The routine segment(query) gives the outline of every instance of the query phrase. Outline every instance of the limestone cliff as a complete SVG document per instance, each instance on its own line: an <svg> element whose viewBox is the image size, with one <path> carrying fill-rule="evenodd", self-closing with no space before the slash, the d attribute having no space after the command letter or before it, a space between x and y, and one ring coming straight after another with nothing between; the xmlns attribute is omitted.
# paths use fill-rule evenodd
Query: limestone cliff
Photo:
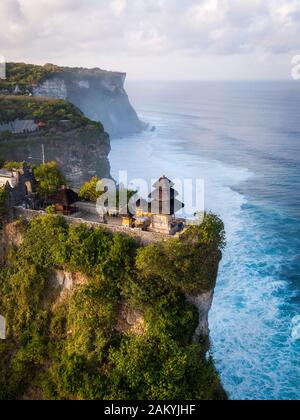
<svg viewBox="0 0 300 420"><path fill-rule="evenodd" d="M6 319L6 340L0 348L0 399L50 399L63 400L94 399L154 400L159 399L223 400L227 398L211 360L206 357L209 344L207 334L207 314L211 304L216 272L219 260L211 251L222 245L222 227L219 219L206 216L206 226L188 229L180 241L171 240L142 247L126 235L111 235L104 227L91 229L71 227L61 218L45 214L34 221L23 220L5 226L2 244L4 257L10 246L14 246L0 273L5 282L0 282L0 311ZM218 222L221 232L205 238L200 234L209 232L209 227L218 228ZM197 312L185 300L183 294L199 309L199 325L197 329ZM201 342L191 345L191 340L196 328L194 339ZM163 251L169 252L163 258L163 265L160 259ZM30 339L24 344L24 336ZM38 332L31 337L31 331ZM156 277L162 273L161 280ZM22 361L20 373L20 356Z"/></svg>
<svg viewBox="0 0 300 420"><path fill-rule="evenodd" d="M197 308L199 315L199 323L194 335L194 341L197 342L201 341L209 336L209 312L212 306L214 293L213 289L210 291L197 296L187 295L187 299L189 303L190 303Z"/></svg>
<svg viewBox="0 0 300 420"><path fill-rule="evenodd" d="M136 133L142 130L143 126L131 104L124 88L124 84L126 77L126 73L110 72L99 69L63 68L58 68L58 70L47 74L37 85L33 87L33 95L51 97L68 100L78 107L89 118L96 121L101 121L105 129L111 136L116 137Z"/></svg>
<svg viewBox="0 0 300 420"><path fill-rule="evenodd" d="M219 262L217 261L213 270L212 289L196 294L186 294L186 300L198 310L198 324L193 337L194 343L205 342L209 337L209 313L212 306L216 281L218 272ZM71 272L63 268L50 270L49 269L48 278L50 288L56 291L57 301L59 302L73 293L77 287L84 285L88 282L87 276L79 272ZM126 333L130 332L137 335L142 334L148 329L145 321L143 312L128 305L125 300L120 300L118 307L118 312L116 330L120 333ZM0 261L4 259L7 251L12 245L17 247L21 245L23 241L24 230L24 226L18 218L17 220L6 223L1 235L1 242Z"/></svg>
<svg viewBox="0 0 300 420"><path fill-rule="evenodd" d="M0 231L0 263L5 264L8 251L12 247L18 247L22 244L23 240L24 231L22 223L18 220L9 223L5 223L3 227Z"/></svg>
<svg viewBox="0 0 300 420"><path fill-rule="evenodd" d="M14 136L0 141L0 155L7 160L16 161L26 161L34 163L38 163L38 159L42 159L42 144L44 144L45 150L45 157L47 161L56 161L61 168L65 176L72 186L77 187L81 186L84 182L95 176L102 178L110 177L110 166L108 156L110 149L110 145L109 136L99 128L93 125L89 125L85 127L73 129L65 131L56 130L55 128L48 131Z"/></svg>
<svg viewBox="0 0 300 420"><path fill-rule="evenodd" d="M147 325L142 311L132 308L123 299L118 305L116 331L122 334L131 333L137 335L144 334L147 330ZM88 281L87 277L81 273L72 273L63 269L59 270L55 270L49 271L49 285L58 292L58 301L68 297L78 287L87 283ZM204 342L209 338L209 324L208 320L209 312L211 308L213 300L214 290L197 296L189 295L186 296L188 302L197 308L199 315L199 322L194 334L193 340L195 343ZM15 223L7 224L6 231L13 233L11 237L6 234L5 238L6 246L14 243L16 246L20 240L20 232L15 238L14 235Z"/></svg>

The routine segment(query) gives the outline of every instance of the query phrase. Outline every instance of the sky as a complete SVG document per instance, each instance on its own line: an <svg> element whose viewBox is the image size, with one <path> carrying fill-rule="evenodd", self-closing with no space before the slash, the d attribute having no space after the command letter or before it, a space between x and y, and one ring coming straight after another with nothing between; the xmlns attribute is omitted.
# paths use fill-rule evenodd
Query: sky
<svg viewBox="0 0 300 420"><path fill-rule="evenodd" d="M4 56L7 61L29 62L39 64L52 63L60 65L87 67L98 67L106 69L126 72L130 80L291 80L291 63L293 56L300 55L300 0L0 0L0 56Z"/></svg>

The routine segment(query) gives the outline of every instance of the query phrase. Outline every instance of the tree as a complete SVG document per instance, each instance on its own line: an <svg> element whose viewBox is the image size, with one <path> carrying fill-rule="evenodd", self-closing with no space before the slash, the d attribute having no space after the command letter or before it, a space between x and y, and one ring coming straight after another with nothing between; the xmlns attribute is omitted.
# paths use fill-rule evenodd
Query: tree
<svg viewBox="0 0 300 420"><path fill-rule="evenodd" d="M98 198L103 194L103 191L97 191L97 186L100 181L101 184L101 180L97 177L93 177L82 186L79 193L79 197L85 200L90 201L94 203L96 203Z"/></svg>
<svg viewBox="0 0 300 420"><path fill-rule="evenodd" d="M96 188L101 186L101 180L97 177L93 177L82 186L79 193L80 198L91 202L96 203L99 197L100 197L104 194L105 188ZM112 194L116 194L116 197L111 198L115 199L116 207L120 207L120 196L127 197L127 204L131 198L138 192L136 191L128 190L121 184L117 185L115 190L110 192ZM98 192L97 189L101 189Z"/></svg>
<svg viewBox="0 0 300 420"><path fill-rule="evenodd" d="M22 169L24 162L8 161L7 160L4 164L3 169L7 170L8 171L16 171Z"/></svg>
<svg viewBox="0 0 300 420"><path fill-rule="evenodd" d="M65 179L57 165L56 162L51 162L42 164L34 170L35 177L39 184L38 187L38 193L45 198L59 190L61 186L65 184Z"/></svg>

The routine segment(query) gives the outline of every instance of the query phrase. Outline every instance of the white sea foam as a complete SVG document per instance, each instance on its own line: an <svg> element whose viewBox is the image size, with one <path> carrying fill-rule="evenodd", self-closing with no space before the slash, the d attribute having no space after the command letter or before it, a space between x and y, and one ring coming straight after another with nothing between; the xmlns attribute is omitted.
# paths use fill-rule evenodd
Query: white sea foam
<svg viewBox="0 0 300 420"><path fill-rule="evenodd" d="M292 329L291 336L294 341L300 340L300 314L292 319Z"/></svg>

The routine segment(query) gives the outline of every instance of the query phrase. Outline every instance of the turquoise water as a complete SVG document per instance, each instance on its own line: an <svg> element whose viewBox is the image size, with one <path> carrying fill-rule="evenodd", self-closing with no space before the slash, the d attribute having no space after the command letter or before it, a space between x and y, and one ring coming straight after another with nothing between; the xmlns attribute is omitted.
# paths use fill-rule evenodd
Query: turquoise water
<svg viewBox="0 0 300 420"><path fill-rule="evenodd" d="M128 170L130 179L144 177L149 180L165 174L173 178L205 178L205 207L219 214L225 222L228 243L220 270L210 322L213 355L225 388L232 399L300 399L300 187L300 83L278 83L130 82L127 87L131 99L141 118L157 127L154 133L146 132L136 136L113 140L111 156L112 171L115 178L119 169Z"/></svg>

